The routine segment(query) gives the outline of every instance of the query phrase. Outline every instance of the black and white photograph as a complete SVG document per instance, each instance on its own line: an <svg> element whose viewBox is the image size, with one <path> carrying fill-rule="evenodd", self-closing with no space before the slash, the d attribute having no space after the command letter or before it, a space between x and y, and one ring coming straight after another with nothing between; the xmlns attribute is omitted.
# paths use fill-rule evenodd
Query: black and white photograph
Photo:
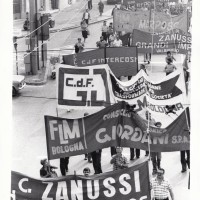
<svg viewBox="0 0 200 200"><path fill-rule="evenodd" d="M194 200L199 199L200 162L199 127L200 98L199 93L200 80L199 57L200 41L199 37L200 1L196 0L9 0L0 3L1 27L0 31L1 57L2 65L1 69L0 100L0 166L1 188L0 196L2 200L160 200Z"/></svg>

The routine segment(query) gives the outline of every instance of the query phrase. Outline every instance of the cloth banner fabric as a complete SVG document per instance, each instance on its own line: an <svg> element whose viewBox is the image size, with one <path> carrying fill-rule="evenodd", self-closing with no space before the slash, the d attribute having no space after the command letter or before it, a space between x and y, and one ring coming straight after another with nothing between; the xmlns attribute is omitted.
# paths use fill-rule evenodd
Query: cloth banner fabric
<svg viewBox="0 0 200 200"><path fill-rule="evenodd" d="M107 63L112 71L116 77L123 76L133 76L137 74L138 70L138 62L137 47L132 46L134 47L111 47L102 49L98 49L90 51L83 52L76 54L68 55L64 55L63 58L63 64L64 64L81 67L86 66L98 65Z"/></svg>
<svg viewBox="0 0 200 200"><path fill-rule="evenodd" d="M61 178L51 179L35 179L17 172L12 171L11 176L11 198L19 200L40 200L44 199L53 200L59 199L60 200L93 200L91 199L99 200L103 200L107 199L114 200L129 200L133 199L142 200L150 200L149 172L148 165L147 161L140 164L133 166L129 168L105 173L99 175L95 175L87 177L80 175L69 175Z"/></svg>
<svg viewBox="0 0 200 200"><path fill-rule="evenodd" d="M186 54L190 51L191 51L191 35L189 34L185 34L182 30L178 29L175 29L168 32L159 34L153 34L138 30L133 30L132 39L132 45L138 47L138 52L141 53L146 53L161 54L165 53L169 51L177 53Z"/></svg>
<svg viewBox="0 0 200 200"><path fill-rule="evenodd" d="M179 1L177 0L156 0L157 1L154 0L127 0L123 0L123 5L133 5L137 8L149 7L152 3L154 4L154 1L155 1L156 4L157 3L166 3L173 2L177 3Z"/></svg>
<svg viewBox="0 0 200 200"><path fill-rule="evenodd" d="M92 108L103 108L115 102L111 90L109 71L108 65L100 65L89 67L76 67L59 64L57 64L58 74L57 90L58 100L58 106L61 108L78 108L78 109L87 107L87 109ZM112 94L112 96L109 95Z"/></svg>
<svg viewBox="0 0 200 200"><path fill-rule="evenodd" d="M129 110L126 102L123 101L108 107L96 113L83 118L73 119L62 118L50 116L45 116L45 123L47 144L48 160L88 153L96 150L114 146L130 147L148 151L148 142L150 143L151 151L162 152L180 151L189 149L189 138L188 129L186 121L186 116L184 112L168 126L165 128L158 128L154 126L148 126L148 122L135 113ZM149 130L150 138L148 139L147 127Z"/></svg>
<svg viewBox="0 0 200 200"><path fill-rule="evenodd" d="M166 127L176 119L183 111L188 105L188 100L186 94L184 75L182 71L177 70L165 77L159 81L152 81L148 75L143 71L145 70L140 70L138 74L130 80L126 82L122 82L117 79L111 74L112 89L115 101L125 101L132 105L136 105L135 111L142 117L145 119L147 109L150 113L153 120L162 122L162 126ZM166 115L166 105L175 105L176 115L171 116L173 114Z"/></svg>
<svg viewBox="0 0 200 200"><path fill-rule="evenodd" d="M173 17L167 14L161 12L157 12L153 13L153 11L136 11L136 12L120 10L115 10L113 18L114 31L128 32L131 33L133 32L133 29L135 29L147 32L156 33L162 33L167 32L173 29L180 29L186 33L188 32L187 21L187 13L185 12L178 16L173 16Z"/></svg>

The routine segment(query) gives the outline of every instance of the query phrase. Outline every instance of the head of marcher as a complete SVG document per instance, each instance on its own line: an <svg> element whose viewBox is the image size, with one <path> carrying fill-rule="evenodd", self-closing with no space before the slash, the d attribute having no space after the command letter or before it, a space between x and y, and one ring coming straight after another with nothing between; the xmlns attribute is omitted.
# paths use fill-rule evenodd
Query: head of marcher
<svg viewBox="0 0 200 200"><path fill-rule="evenodd" d="M86 111L84 114L84 117L89 115L88 111L87 113Z"/></svg>
<svg viewBox="0 0 200 200"><path fill-rule="evenodd" d="M171 56L171 52L169 51L167 51L167 56L170 57Z"/></svg>
<svg viewBox="0 0 200 200"><path fill-rule="evenodd" d="M106 21L103 21L103 25L105 26L106 25Z"/></svg>
<svg viewBox="0 0 200 200"><path fill-rule="evenodd" d="M118 41L119 39L119 35L117 33L116 38Z"/></svg>
<svg viewBox="0 0 200 200"><path fill-rule="evenodd" d="M91 172L89 167L87 167L83 169L83 173L85 177L88 177Z"/></svg>
<svg viewBox="0 0 200 200"><path fill-rule="evenodd" d="M117 155L122 155L123 148L121 147L116 147L116 151Z"/></svg>
<svg viewBox="0 0 200 200"><path fill-rule="evenodd" d="M117 8L117 4L115 4L115 8Z"/></svg>
<svg viewBox="0 0 200 200"><path fill-rule="evenodd" d="M45 166L44 167L48 165L48 161L45 157L45 159L43 159L40 161L41 165Z"/></svg>
<svg viewBox="0 0 200 200"><path fill-rule="evenodd" d="M162 123L160 122L156 122L154 125L158 128L160 128L162 125Z"/></svg>
<svg viewBox="0 0 200 200"><path fill-rule="evenodd" d="M89 12L89 9L86 9L86 12Z"/></svg>
<svg viewBox="0 0 200 200"><path fill-rule="evenodd" d="M102 35L100 38L100 41L103 41L104 39Z"/></svg>
<svg viewBox="0 0 200 200"><path fill-rule="evenodd" d="M157 170L157 179L159 180L163 180L164 178L164 176L165 170L162 168L158 169Z"/></svg>
<svg viewBox="0 0 200 200"><path fill-rule="evenodd" d="M81 43L81 38L78 38L78 42Z"/></svg>

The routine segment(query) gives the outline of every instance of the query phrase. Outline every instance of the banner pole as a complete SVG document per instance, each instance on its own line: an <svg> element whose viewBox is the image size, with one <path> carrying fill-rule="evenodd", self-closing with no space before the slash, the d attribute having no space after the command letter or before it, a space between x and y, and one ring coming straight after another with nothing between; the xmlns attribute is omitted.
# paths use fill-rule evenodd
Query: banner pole
<svg viewBox="0 0 200 200"><path fill-rule="evenodd" d="M58 108L56 106L56 112L58 118Z"/></svg>

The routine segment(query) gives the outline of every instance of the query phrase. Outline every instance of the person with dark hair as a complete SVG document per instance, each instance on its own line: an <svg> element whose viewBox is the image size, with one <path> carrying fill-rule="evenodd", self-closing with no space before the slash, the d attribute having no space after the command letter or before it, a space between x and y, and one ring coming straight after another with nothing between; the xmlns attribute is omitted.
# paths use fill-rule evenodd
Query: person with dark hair
<svg viewBox="0 0 200 200"><path fill-rule="evenodd" d="M75 47L75 53L79 53L83 51L84 47L84 45L81 41L81 38L78 38L78 42L76 43L74 47Z"/></svg>
<svg viewBox="0 0 200 200"><path fill-rule="evenodd" d="M89 176L91 172L89 167L87 167L83 169L83 173L85 177L88 177Z"/></svg>
<svg viewBox="0 0 200 200"><path fill-rule="evenodd" d="M88 38L88 26L85 20L84 19L81 23L82 37L83 35L84 41L85 43L87 36Z"/></svg>
<svg viewBox="0 0 200 200"><path fill-rule="evenodd" d="M102 35L100 38L100 39L101 40L96 42L96 46L100 48L104 48L109 45L108 44L104 39Z"/></svg>
<svg viewBox="0 0 200 200"><path fill-rule="evenodd" d="M171 59L172 64L174 59L175 62L176 60L173 56L170 51L167 51L167 55L165 59L166 63L169 63L167 62L170 57Z"/></svg>
<svg viewBox="0 0 200 200"><path fill-rule="evenodd" d="M112 155L112 158L110 162L110 164L113 164L113 171L121 169L128 168L128 163L127 158L122 155L123 148L121 147L116 147L116 153L113 157Z"/></svg>
<svg viewBox="0 0 200 200"><path fill-rule="evenodd" d="M95 174L99 174L102 173L101 162L101 156L102 150L97 150L93 152L91 152L92 162L93 160L92 164L93 162L93 166L95 173Z"/></svg>
<svg viewBox="0 0 200 200"><path fill-rule="evenodd" d="M172 62L172 58L167 58L167 66L166 64L165 69L166 75L168 75L173 72L177 69L176 67Z"/></svg>
<svg viewBox="0 0 200 200"><path fill-rule="evenodd" d="M60 169L62 176L65 176L66 175L66 171L67 173L68 171L69 157L63 157L65 158L60 158Z"/></svg>
<svg viewBox="0 0 200 200"><path fill-rule="evenodd" d="M157 175L155 179L154 177L151 181L150 185L150 189L153 190L153 196L154 200L169 200L169 193L171 198L171 200L174 200L174 195L171 184L170 184L168 180L164 178L165 170L161 168L157 171Z"/></svg>
<svg viewBox="0 0 200 200"><path fill-rule="evenodd" d="M58 168L54 166L52 166L50 165L48 160L46 159L42 159L40 162L42 166L42 168L40 170L40 177L43 178L52 178L57 177L57 173L53 170L56 169Z"/></svg>
<svg viewBox="0 0 200 200"><path fill-rule="evenodd" d="M86 10L83 14L82 20L86 20L85 21L88 26L90 18L90 14L88 9L86 9Z"/></svg>

